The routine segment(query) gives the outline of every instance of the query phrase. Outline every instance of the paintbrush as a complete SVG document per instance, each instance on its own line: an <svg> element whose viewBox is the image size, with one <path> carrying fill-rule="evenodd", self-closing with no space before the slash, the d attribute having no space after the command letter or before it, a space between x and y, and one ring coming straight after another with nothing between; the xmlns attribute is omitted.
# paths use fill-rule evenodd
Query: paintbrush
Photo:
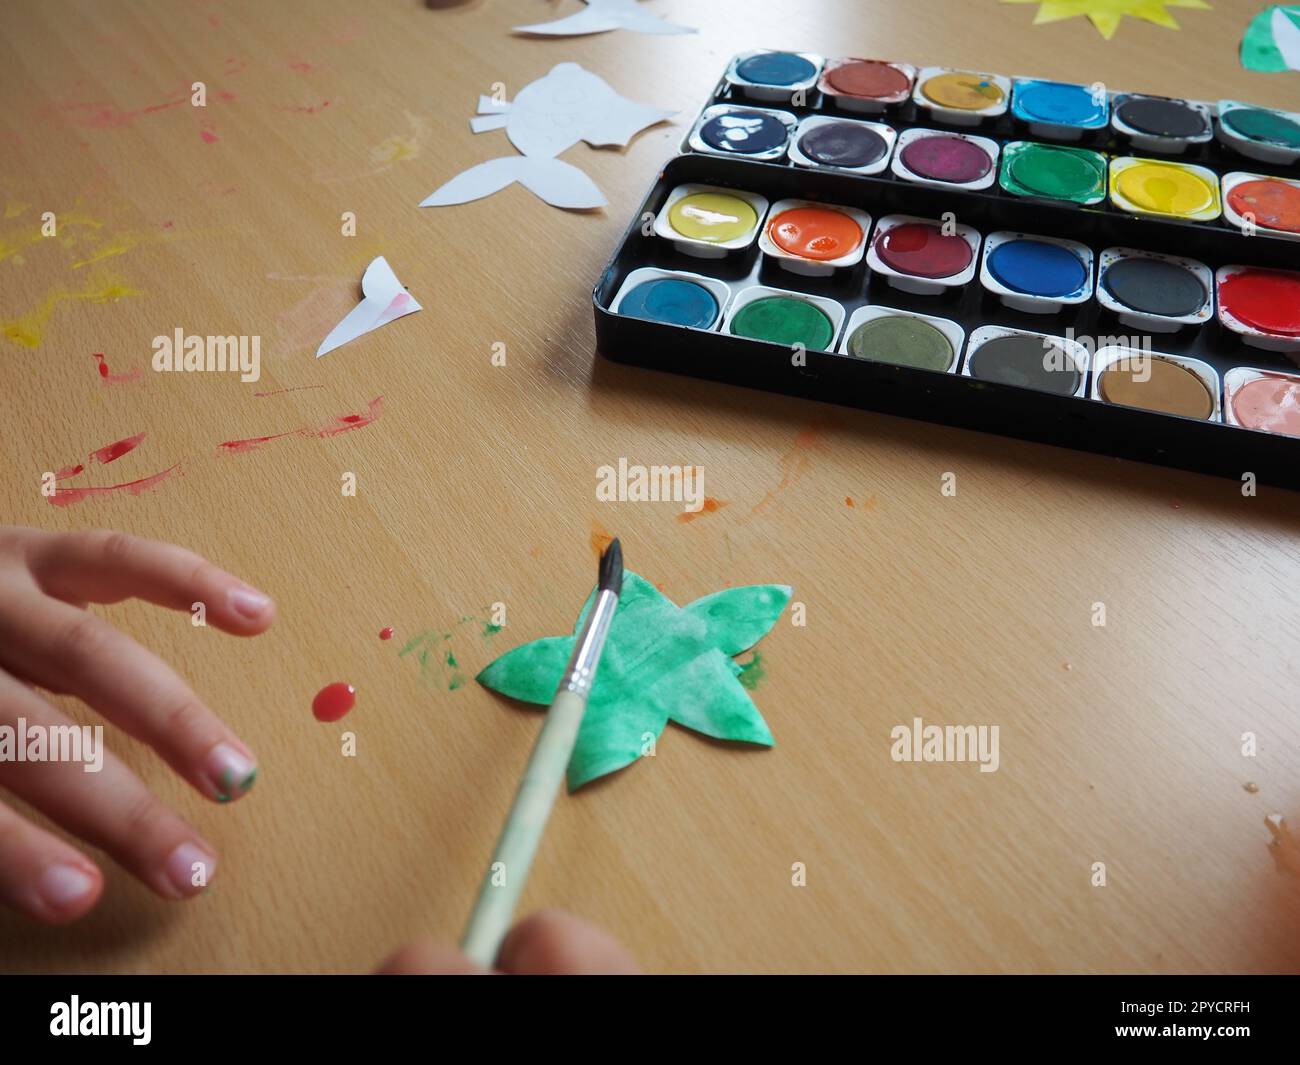
<svg viewBox="0 0 1300 1065"><path fill-rule="evenodd" d="M621 591L623 570L620 540L614 538L600 558L597 596L577 639L574 651L537 739L491 859L460 946L469 959L484 966L492 966L510 924L574 747L592 684Z"/></svg>

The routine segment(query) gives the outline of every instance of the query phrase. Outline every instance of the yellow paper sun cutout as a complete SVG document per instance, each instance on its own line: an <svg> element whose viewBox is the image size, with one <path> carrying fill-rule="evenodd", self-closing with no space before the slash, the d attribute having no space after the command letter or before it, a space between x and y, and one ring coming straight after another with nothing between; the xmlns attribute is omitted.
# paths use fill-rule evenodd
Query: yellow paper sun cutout
<svg viewBox="0 0 1300 1065"><path fill-rule="evenodd" d="M1053 22L1086 15L1104 38L1109 39L1114 35L1125 15L1143 19L1173 29L1179 29L1178 23L1167 9L1173 7L1200 9L1211 9L1211 5L1203 0L1003 0L1004 3L1039 3L1040 7L1035 19L1035 24Z"/></svg>

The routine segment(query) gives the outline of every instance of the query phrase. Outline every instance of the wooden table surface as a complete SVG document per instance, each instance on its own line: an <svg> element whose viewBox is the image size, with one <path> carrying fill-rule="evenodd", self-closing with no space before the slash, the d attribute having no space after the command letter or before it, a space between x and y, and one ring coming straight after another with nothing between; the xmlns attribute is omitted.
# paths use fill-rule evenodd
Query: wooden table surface
<svg viewBox="0 0 1300 1065"><path fill-rule="evenodd" d="M1033 8L984 0L809 3L659 0L645 7L700 26L696 37L515 38L510 26L576 10L573 0L258 2L22 3L0 8L0 317L6 460L0 470L6 520L51 530L114 527L191 546L276 596L281 618L269 635L242 642L153 607L125 603L103 613L172 662L258 753L264 773L252 796L228 808L206 804L145 750L109 728L115 749L220 848L221 870L209 894L188 904L162 903L109 862L106 899L88 919L54 931L0 915L2 970L229 972L366 970L396 945L416 938L457 939L540 717L399 651L418 632L444 633L465 677L520 642L568 630L594 576L593 535L616 531L631 565L681 604L730 584L788 582L807 611L803 628L784 618L760 646L764 676L752 694L778 740L771 752L729 748L670 725L653 757L558 803L523 905L566 907L610 929L651 971L1295 971L1300 953L1300 883L1269 843L1268 814L1300 814L1300 726L1297 722L1300 496L1067 451L616 366L595 358L590 290L632 212L733 52L757 45L894 57L1197 97L1294 105L1297 77L1244 72L1235 51L1255 1L1178 11L1179 33L1128 18L1110 43L1081 20L1033 27ZM611 206L585 215L550 208L519 187L463 207L421 211L417 202L466 165L512 152L502 133L472 136L466 120L496 82L510 94L564 60L579 61L627 96L680 111L621 151L577 146L563 156L596 179ZM698 464L720 509L685 524L675 503L597 503L595 468L623 457L633 464ZM316 361L315 346L355 301L363 266L382 253L425 309ZM889 730L918 716L928 723L999 725L1001 768L892 762ZM262 380L150 370L151 339L175 331L262 337ZM154 489L54 507L40 494L40 476L139 431L148 436L132 454L78 483L116 484L182 465ZM286 437L247 454L217 455L218 443L324 424L381 396L380 419L334 438ZM311 696L336 679L357 686L357 709L335 726L312 719ZM473 621L504 602L507 627L490 637ZM57 239L39 237L42 211L61 220ZM94 353L132 381L102 381ZM207 108L189 105L193 82L206 82ZM343 731L356 733L357 757L341 755Z"/></svg>

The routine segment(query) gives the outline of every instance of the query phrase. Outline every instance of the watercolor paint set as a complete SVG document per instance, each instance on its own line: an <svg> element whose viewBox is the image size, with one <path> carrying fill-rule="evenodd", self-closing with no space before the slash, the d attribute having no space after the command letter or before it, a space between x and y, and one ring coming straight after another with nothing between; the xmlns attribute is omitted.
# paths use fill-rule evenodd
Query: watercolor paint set
<svg viewBox="0 0 1300 1065"><path fill-rule="evenodd" d="M886 60L756 50L736 56L651 189L593 291L598 350L611 360L1198 471L1300 489L1300 115L1227 100L1204 102Z"/></svg>

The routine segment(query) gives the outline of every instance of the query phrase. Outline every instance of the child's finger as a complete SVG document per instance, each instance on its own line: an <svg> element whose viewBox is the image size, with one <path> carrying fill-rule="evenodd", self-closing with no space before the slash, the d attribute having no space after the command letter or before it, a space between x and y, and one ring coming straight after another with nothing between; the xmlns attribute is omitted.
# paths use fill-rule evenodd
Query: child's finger
<svg viewBox="0 0 1300 1065"><path fill-rule="evenodd" d="M46 923L61 924L76 919L93 907L101 895L103 886L102 874L92 862L59 838L29 822L8 806L0 802L0 903Z"/></svg>
<svg viewBox="0 0 1300 1065"><path fill-rule="evenodd" d="M224 802L242 797L251 787L257 774L256 762L250 751L165 662L97 616L32 591L8 596L0 605L0 663L40 686L57 684L89 704L130 734L151 746L178 772L209 798Z"/></svg>
<svg viewBox="0 0 1300 1065"><path fill-rule="evenodd" d="M197 603L203 604L207 622L234 635L252 635L264 631L275 618L274 601L196 554L176 545L139 538L122 532L103 530L50 535L35 542L29 552L29 566L39 586L49 594L70 603L110 603L133 597L178 610L192 611Z"/></svg>
<svg viewBox="0 0 1300 1065"><path fill-rule="evenodd" d="M94 761L0 761L0 784L77 836L111 854L116 861L165 898L179 899L201 894L217 869L215 851L182 818L167 807L113 754L97 746ZM42 729L48 737L54 728L77 728L73 722L42 697L0 671L0 724ZM86 771L97 762L98 770Z"/></svg>
<svg viewBox="0 0 1300 1065"><path fill-rule="evenodd" d="M489 972L470 960L453 947L427 943L417 943L402 948L384 960L376 970L377 975L483 975Z"/></svg>
<svg viewBox="0 0 1300 1065"><path fill-rule="evenodd" d="M639 969L624 948L605 932L561 910L550 909L537 912L517 924L507 935L500 949L496 965L506 973L544 975L616 975L639 974Z"/></svg>

